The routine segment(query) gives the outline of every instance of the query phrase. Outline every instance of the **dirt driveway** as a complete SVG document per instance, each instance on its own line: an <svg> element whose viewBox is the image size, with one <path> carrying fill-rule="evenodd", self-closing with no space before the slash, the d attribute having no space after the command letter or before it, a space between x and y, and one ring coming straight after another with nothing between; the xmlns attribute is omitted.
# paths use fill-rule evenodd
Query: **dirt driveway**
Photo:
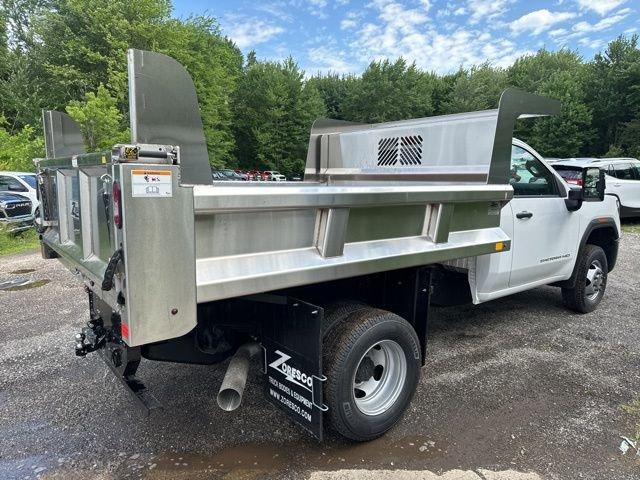
<svg viewBox="0 0 640 480"><path fill-rule="evenodd" d="M261 398L261 376L254 370L242 408L229 414L218 410L215 399L224 368L143 362L139 373L166 408L147 419L139 417L122 389L95 354L81 360L73 355L73 335L87 318L87 307L80 283L56 261L44 261L34 254L0 258L0 281L25 277L43 280L37 288L0 292L0 478L110 479L115 478L191 479L197 478L254 479L260 478L365 479L567 479L640 480L640 459L631 448L624 456L620 450L621 436L635 436L640 414L624 408L640 398L640 234L626 234L622 240L618 266L610 277L605 299L597 312L581 316L564 311L558 289L545 287L479 306L437 309L431 331L428 360L416 397L404 420L382 439L357 446L331 437L323 444L316 443Z"/></svg>

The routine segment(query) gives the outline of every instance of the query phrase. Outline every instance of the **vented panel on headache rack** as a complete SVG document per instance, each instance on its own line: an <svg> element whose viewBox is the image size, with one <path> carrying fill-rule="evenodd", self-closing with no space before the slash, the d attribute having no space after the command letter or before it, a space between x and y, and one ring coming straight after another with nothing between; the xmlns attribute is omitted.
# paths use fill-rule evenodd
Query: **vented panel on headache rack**
<svg viewBox="0 0 640 480"><path fill-rule="evenodd" d="M423 138L419 135L413 136L391 137L381 138L378 143L378 166L413 165L422 165L422 146Z"/></svg>

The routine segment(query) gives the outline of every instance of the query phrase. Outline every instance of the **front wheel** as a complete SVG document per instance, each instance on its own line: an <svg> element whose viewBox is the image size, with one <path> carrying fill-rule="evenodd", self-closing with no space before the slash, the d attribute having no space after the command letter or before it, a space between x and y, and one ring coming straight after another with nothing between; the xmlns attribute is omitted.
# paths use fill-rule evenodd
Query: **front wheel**
<svg viewBox="0 0 640 480"><path fill-rule="evenodd" d="M333 429L347 438L358 441L372 440L383 434L398 422L411 401L419 380L421 362L419 342L414 330L408 322L395 314L381 310L366 307L357 310L344 318L325 340L324 369L327 380L325 387L325 401L329 408L328 416Z"/></svg>
<svg viewBox="0 0 640 480"><path fill-rule="evenodd" d="M565 304L569 309L582 313L589 313L596 309L604 295L606 287L608 270L608 265L606 256L602 248L595 245L587 244L584 249L582 255L578 260L576 281L573 288L562 288L562 297Z"/></svg>

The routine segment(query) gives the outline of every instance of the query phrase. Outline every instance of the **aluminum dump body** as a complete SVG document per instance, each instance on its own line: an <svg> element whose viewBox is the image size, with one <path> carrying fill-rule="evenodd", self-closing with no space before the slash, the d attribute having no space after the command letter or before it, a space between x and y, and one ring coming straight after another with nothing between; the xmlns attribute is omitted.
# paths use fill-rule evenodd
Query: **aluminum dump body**
<svg viewBox="0 0 640 480"><path fill-rule="evenodd" d="M48 111L45 116L48 159L38 161L39 189L43 202L41 225L43 244L83 277L84 283L119 314L127 328L123 338L130 347L177 337L193 330L197 321L197 304L344 278L509 250L511 241L500 228L500 210L514 193L508 181L512 131L515 119L524 114L540 115L557 113L557 102L516 91L505 91L497 110L365 126L333 121L317 121L311 131L304 182L263 184L212 182L193 83L180 64L167 57L149 52L129 51L129 74L132 144L116 146L112 152L89 154L66 149L79 135L71 120Z"/></svg>

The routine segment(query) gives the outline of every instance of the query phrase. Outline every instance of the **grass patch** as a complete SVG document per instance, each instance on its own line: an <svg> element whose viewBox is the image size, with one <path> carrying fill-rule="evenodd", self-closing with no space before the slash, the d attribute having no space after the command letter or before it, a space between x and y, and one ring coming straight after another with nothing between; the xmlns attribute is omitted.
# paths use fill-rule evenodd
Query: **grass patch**
<svg viewBox="0 0 640 480"><path fill-rule="evenodd" d="M632 439L637 442L640 442L640 398L628 404L622 406L621 409L628 414L629 414L636 419L636 428L635 437Z"/></svg>
<svg viewBox="0 0 640 480"><path fill-rule="evenodd" d="M640 219L630 219L632 220L627 219L622 221L622 228L623 232L630 233L640 233Z"/></svg>
<svg viewBox="0 0 640 480"><path fill-rule="evenodd" d="M10 234L0 228L0 256L14 254L36 249L39 247L39 241L38 236L34 229L29 229L17 234Z"/></svg>

